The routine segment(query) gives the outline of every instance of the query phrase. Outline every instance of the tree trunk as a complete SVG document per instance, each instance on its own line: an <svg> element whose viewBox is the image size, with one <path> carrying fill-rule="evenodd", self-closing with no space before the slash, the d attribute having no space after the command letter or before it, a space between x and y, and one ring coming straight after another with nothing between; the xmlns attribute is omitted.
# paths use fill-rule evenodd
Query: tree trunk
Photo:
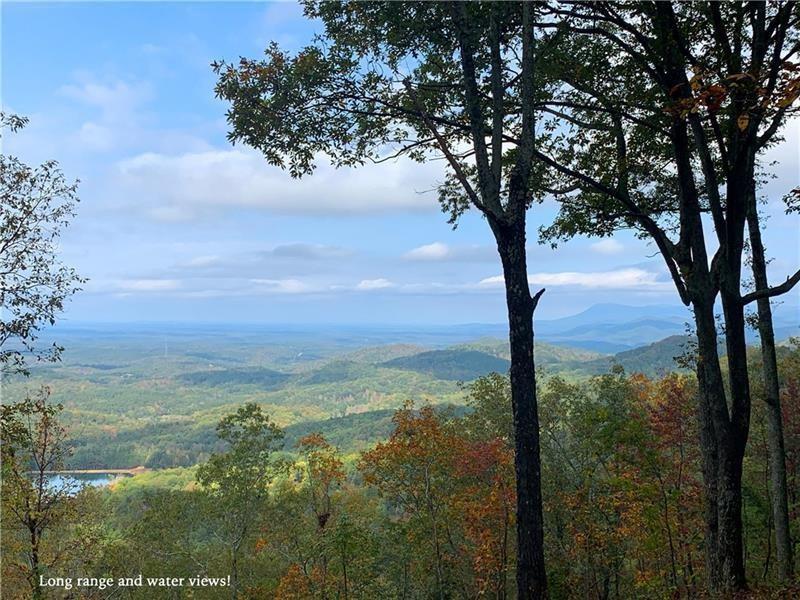
<svg viewBox="0 0 800 600"><path fill-rule="evenodd" d="M239 584L238 573L238 559L236 550L231 549L231 597L233 600L237 600L238 596L238 588Z"/></svg>
<svg viewBox="0 0 800 600"><path fill-rule="evenodd" d="M706 564L709 588L714 593L746 589L746 582L742 551L741 484L744 443L737 434L729 415L718 351L713 298L706 301L694 301L694 308L698 342L697 374L699 383L699 412L702 465L706 507Z"/></svg>
<svg viewBox="0 0 800 600"><path fill-rule="evenodd" d="M525 220L523 216L509 223L501 223L494 219L490 220L502 261L508 312L511 362L510 375L515 441L515 467L517 487L517 587L519 600L547 598L547 592L543 544L543 523L540 464L539 427L534 360L533 314L536 301L531 296L528 281L526 259Z"/></svg>
<svg viewBox="0 0 800 600"><path fill-rule="evenodd" d="M747 589L743 551L742 496L741 491L742 469L744 454L749 432L750 410L750 386L748 374L744 311L739 296L739 281L735 285L736 293L731 298L725 291L721 293L725 323L726 342L731 411L730 440L725 452L721 453L723 476L722 494L731 498L724 498L720 508L720 517L726 521L720 528L720 545L724 591L735 591Z"/></svg>
<svg viewBox="0 0 800 600"><path fill-rule="evenodd" d="M758 327L761 343L761 351L767 421L767 436L770 476L770 492L774 525L779 579L783 582L791 581L793 572L792 544L790 534L784 438L777 363L771 306L769 298L757 299L758 317ZM748 221L752 259L752 268L756 290L767 289L768 285L765 254L759 227L755 198L751 197L749 205Z"/></svg>
<svg viewBox="0 0 800 600"><path fill-rule="evenodd" d="M29 529L31 549L31 581L33 597L36 600L43 598L42 589L40 583L39 542L40 538L38 534L37 524L34 520L29 523Z"/></svg>

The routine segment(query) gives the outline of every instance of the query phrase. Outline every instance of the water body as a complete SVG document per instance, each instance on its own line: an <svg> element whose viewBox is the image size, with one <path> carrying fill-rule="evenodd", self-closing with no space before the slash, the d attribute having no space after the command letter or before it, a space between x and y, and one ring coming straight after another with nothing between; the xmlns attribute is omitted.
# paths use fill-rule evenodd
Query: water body
<svg viewBox="0 0 800 600"><path fill-rule="evenodd" d="M48 486L52 489L63 489L68 486L72 494L76 493L87 486L100 487L105 487L117 479L119 475L104 473L99 473L95 474L56 475L48 476Z"/></svg>

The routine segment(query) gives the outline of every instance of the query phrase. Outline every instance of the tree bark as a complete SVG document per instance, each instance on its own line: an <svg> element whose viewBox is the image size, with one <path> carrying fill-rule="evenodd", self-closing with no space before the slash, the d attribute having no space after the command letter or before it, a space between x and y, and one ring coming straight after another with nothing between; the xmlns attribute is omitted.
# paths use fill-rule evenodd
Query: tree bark
<svg viewBox="0 0 800 600"><path fill-rule="evenodd" d="M525 241L525 221L523 217L509 223L502 223L490 218L503 266L508 313L511 362L510 375L515 440L515 467L517 487L517 597L521 600L541 599L547 597L543 542L543 522L540 465L539 426L534 359L534 342L533 317L536 301L530 294L527 272Z"/></svg>
<svg viewBox="0 0 800 600"><path fill-rule="evenodd" d="M706 564L709 588L714 593L724 593L746 589L746 582L742 546L741 487L743 452L746 439L742 439L730 419L717 346L716 324L714 318L714 305L712 297L708 302L694 301L694 309L698 340L697 374L699 382L699 412L702 464L706 509Z"/></svg>
<svg viewBox="0 0 800 600"><path fill-rule="evenodd" d="M31 582L33 597L36 600L43 598L43 594L40 582L40 574L39 545L40 537L38 533L37 523L33 520L28 524L29 528L31 551L30 558L31 566Z"/></svg>
<svg viewBox="0 0 800 600"><path fill-rule="evenodd" d="M770 481L770 493L775 531L776 550L779 580L786 583L791 580L793 573L793 562L789 520L785 449L778 372L771 306L769 298L761 298L757 300L758 318L758 328L761 344L762 365L767 422L767 438L769 457ZM765 254L760 232L755 197L750 198L748 217L748 223L752 260L752 268L756 290L768 289L768 283Z"/></svg>
<svg viewBox="0 0 800 600"><path fill-rule="evenodd" d="M720 454L722 474L721 481L720 517L721 521L719 547L721 558L723 591L735 591L747 589L743 552L742 502L741 487L743 459L749 432L750 406L750 389L747 366L744 311L738 295L738 283L737 294L732 299L724 291L721 295L724 312L731 411L729 442L724 452Z"/></svg>

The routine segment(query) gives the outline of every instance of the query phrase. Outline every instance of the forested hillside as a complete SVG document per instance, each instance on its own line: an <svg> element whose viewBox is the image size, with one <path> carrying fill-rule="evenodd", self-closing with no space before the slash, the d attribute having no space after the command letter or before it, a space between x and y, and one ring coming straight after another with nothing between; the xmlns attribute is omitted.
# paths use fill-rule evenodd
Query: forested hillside
<svg viewBox="0 0 800 600"><path fill-rule="evenodd" d="M318 427L345 452L360 450L386 436L388 412L409 401L446 405L463 405L460 385L494 372L505 374L509 368L507 343L490 337L433 350L423 345L387 344L351 350L351 343L300 342L286 333L268 345L225 341L205 333L180 334L166 326L160 335L143 336L126 331L65 335L71 347L59 366L34 366L30 379L5 386L8 397L21 397L25 391L45 384L65 407L62 419L69 430L74 450L69 462L73 468L187 467L205 459L216 447L213 429L220 417L244 402L257 401L288 432ZM559 375L573 382L606 373L616 364L629 373L658 377L680 368L674 359L692 349L689 338L671 337L654 344L609 355L537 341L537 366L546 376ZM168 339L165 356L163 338Z"/></svg>
<svg viewBox="0 0 800 600"><path fill-rule="evenodd" d="M800 598L800 203L798 137L800 118L800 1L471 1L301 0L294 2L7 2L2 5L3 95L0 129L0 600L779 600Z"/></svg>
<svg viewBox="0 0 800 600"><path fill-rule="evenodd" d="M41 552L48 557L62 544L80 544L81 552L54 561L50 574L122 577L136 571L155 576L190 576L197 568L214 577L235 572L245 598L395 597L398 589L423 598L432 591L459 589L465 597L510 594L514 575L513 457L508 382L504 375L494 373L452 390L453 406L408 399L400 409L376 410L276 427L265 404L220 405L217 421L202 425L193 418L155 423L142 430L111 426L87 448L79 426L69 425L64 443L75 448L73 458L107 456L130 461L142 443L153 444L147 473L117 480L106 488L87 487L66 501L70 507L42 542ZM595 597L612 581L620 598L661 598L678 589L691 598L700 593L704 576L700 460L695 447L694 380L690 373L649 377L617 366L605 374L576 377L547 376L541 384L543 488L549 509L545 523L547 554L552 557L551 586L555 597ZM755 580L774 568L769 538L770 516L764 477L768 470L762 401L754 406L754 442L749 449L745 479L748 570ZM792 498L800 495L800 413L800 348L795 342L781 347L780 358ZM237 482L238 490L215 486L230 477L266 439L261 473ZM11 552L3 557L4 589L25 590ZM219 591L194 589L194 598L220 598ZM69 407L58 417L68 423L82 412ZM152 590L130 590L130 598L152 598ZM5 545L24 543L8 528ZM658 354L645 346L639 364ZM228 438L229 425L247 434Z"/></svg>

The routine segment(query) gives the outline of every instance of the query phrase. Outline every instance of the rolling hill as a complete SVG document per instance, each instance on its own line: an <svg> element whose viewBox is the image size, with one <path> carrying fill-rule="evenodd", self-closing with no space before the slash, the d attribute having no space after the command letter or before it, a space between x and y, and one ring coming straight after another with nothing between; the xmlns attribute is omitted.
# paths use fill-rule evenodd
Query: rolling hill
<svg viewBox="0 0 800 600"><path fill-rule="evenodd" d="M387 361L381 364L385 367L422 373L441 380L462 381L470 381L492 372L506 373L510 365L509 360L476 350L454 348L452 349L428 351Z"/></svg>
<svg viewBox="0 0 800 600"><path fill-rule="evenodd" d="M617 353L612 356L608 356L570 366L588 376L607 373L613 365L621 365L627 373L642 373L651 377L661 376L671 371L680 370L675 361L675 357L681 356L686 350L691 337L675 335L648 345Z"/></svg>

